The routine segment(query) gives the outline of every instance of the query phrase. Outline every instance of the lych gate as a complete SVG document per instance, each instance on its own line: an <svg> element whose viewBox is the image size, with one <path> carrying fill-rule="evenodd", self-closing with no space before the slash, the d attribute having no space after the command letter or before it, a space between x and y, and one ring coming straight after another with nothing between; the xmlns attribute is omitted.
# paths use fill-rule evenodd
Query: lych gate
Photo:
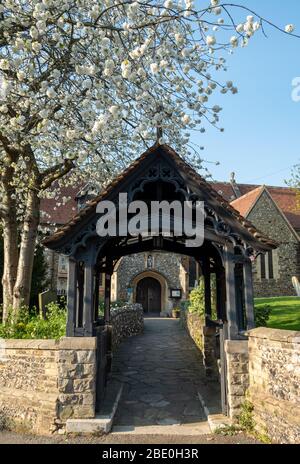
<svg viewBox="0 0 300 464"><path fill-rule="evenodd" d="M224 339L236 340L245 338L245 331L254 328L253 288L252 281L252 259L259 253L263 253L276 247L276 243L261 233L226 202L212 187L167 145L155 145L147 151L115 179L108 186L98 197L90 201L72 220L44 242L46 246L69 257L68 286L68 305L67 336L97 336L99 341L98 350L97 407L101 402L107 375L111 365L110 316L110 298L111 278L116 262L124 255L146 251L160 250L194 257L200 264L205 279L205 321L207 326L219 325L221 336L220 349L222 357ZM99 215L96 211L97 204L104 200L113 201L117 206L119 193L127 193L129 202L135 200L142 200L148 203L152 200L185 201L205 201L205 227L204 242L201 247L187 247L187 237L161 234L154 236L101 237L97 234L96 225ZM210 277L213 272L216 276L217 321L212 320ZM104 317L99 317L99 294L100 276L105 273ZM226 414L226 383L225 362L221 367L221 377L223 410Z"/></svg>

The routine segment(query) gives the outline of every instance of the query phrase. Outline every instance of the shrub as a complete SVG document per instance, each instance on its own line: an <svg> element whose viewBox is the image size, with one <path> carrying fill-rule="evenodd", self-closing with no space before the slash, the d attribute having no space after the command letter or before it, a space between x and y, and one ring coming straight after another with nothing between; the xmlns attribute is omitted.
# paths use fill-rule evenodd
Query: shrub
<svg viewBox="0 0 300 464"><path fill-rule="evenodd" d="M268 305L264 305L266 306L261 306L258 308L256 307L254 311L255 321L256 328L257 327L266 327L272 311L272 307Z"/></svg>
<svg viewBox="0 0 300 464"><path fill-rule="evenodd" d="M205 298L204 283L204 279L201 277L199 281L199 285L192 290L189 296L189 304L188 308L189 312L198 314L200 316L204 316L205 314Z"/></svg>
<svg viewBox="0 0 300 464"><path fill-rule="evenodd" d="M255 422L253 416L254 405L249 401L247 399L241 406L241 410L239 415L238 418L238 422L241 428L245 431L249 433L253 432L255 428Z"/></svg>
<svg viewBox="0 0 300 464"><path fill-rule="evenodd" d="M47 305L47 318L43 319L41 315L37 313L35 308L30 310L26 307L22 307L18 315L17 319L14 318L11 310L7 323L4 325L0 325L0 337L4 338L23 339L58 339L65 335L66 327L66 307L62 308L56 303L51 303Z"/></svg>

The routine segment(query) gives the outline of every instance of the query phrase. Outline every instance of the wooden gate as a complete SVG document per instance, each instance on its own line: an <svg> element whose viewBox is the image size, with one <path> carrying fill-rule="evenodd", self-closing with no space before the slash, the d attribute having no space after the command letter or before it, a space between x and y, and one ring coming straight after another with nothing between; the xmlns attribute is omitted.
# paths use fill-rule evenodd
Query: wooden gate
<svg viewBox="0 0 300 464"><path fill-rule="evenodd" d="M96 328L97 346L97 360L96 367L97 365L96 382L96 412L99 412L104 397L107 378L107 370L108 366L107 359L109 333L108 326L104 325Z"/></svg>

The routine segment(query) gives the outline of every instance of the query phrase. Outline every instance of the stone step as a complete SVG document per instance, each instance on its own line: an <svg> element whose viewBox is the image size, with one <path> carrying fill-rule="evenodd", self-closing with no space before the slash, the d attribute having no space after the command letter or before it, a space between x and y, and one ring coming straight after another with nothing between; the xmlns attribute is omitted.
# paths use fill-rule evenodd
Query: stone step
<svg viewBox="0 0 300 464"><path fill-rule="evenodd" d="M130 425L126 426L114 426L112 429L111 435L118 435L122 434L127 435L127 434L134 435L165 435L196 436L210 434L211 432L209 423L206 421L196 423L183 425L184 424L167 425L159 426L161 425L139 426Z"/></svg>
<svg viewBox="0 0 300 464"><path fill-rule="evenodd" d="M103 405L98 414L94 418L88 419L68 419L66 423L66 433L69 434L87 434L110 433L112 426L114 417L122 394L123 388L123 384L117 383L113 383L110 385L108 385L107 391L104 398Z"/></svg>
<svg viewBox="0 0 300 464"><path fill-rule="evenodd" d="M232 425L232 420L228 417L220 413L220 407L213 405L209 399L208 394L204 399L203 393L198 392L198 397L205 413L210 430L213 433L218 429L230 426Z"/></svg>

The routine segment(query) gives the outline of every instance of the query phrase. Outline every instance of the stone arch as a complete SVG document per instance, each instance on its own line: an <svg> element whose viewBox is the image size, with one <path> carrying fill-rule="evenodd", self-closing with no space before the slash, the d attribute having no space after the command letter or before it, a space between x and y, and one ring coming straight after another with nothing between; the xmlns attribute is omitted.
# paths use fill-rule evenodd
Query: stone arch
<svg viewBox="0 0 300 464"><path fill-rule="evenodd" d="M169 305L168 294L169 284L167 278L160 273L154 270L147 269L133 277L130 282L130 285L133 289L133 301L136 302L136 292L138 283L145 278L150 277L156 279L160 283L161 287L161 315L168 314L170 310Z"/></svg>

